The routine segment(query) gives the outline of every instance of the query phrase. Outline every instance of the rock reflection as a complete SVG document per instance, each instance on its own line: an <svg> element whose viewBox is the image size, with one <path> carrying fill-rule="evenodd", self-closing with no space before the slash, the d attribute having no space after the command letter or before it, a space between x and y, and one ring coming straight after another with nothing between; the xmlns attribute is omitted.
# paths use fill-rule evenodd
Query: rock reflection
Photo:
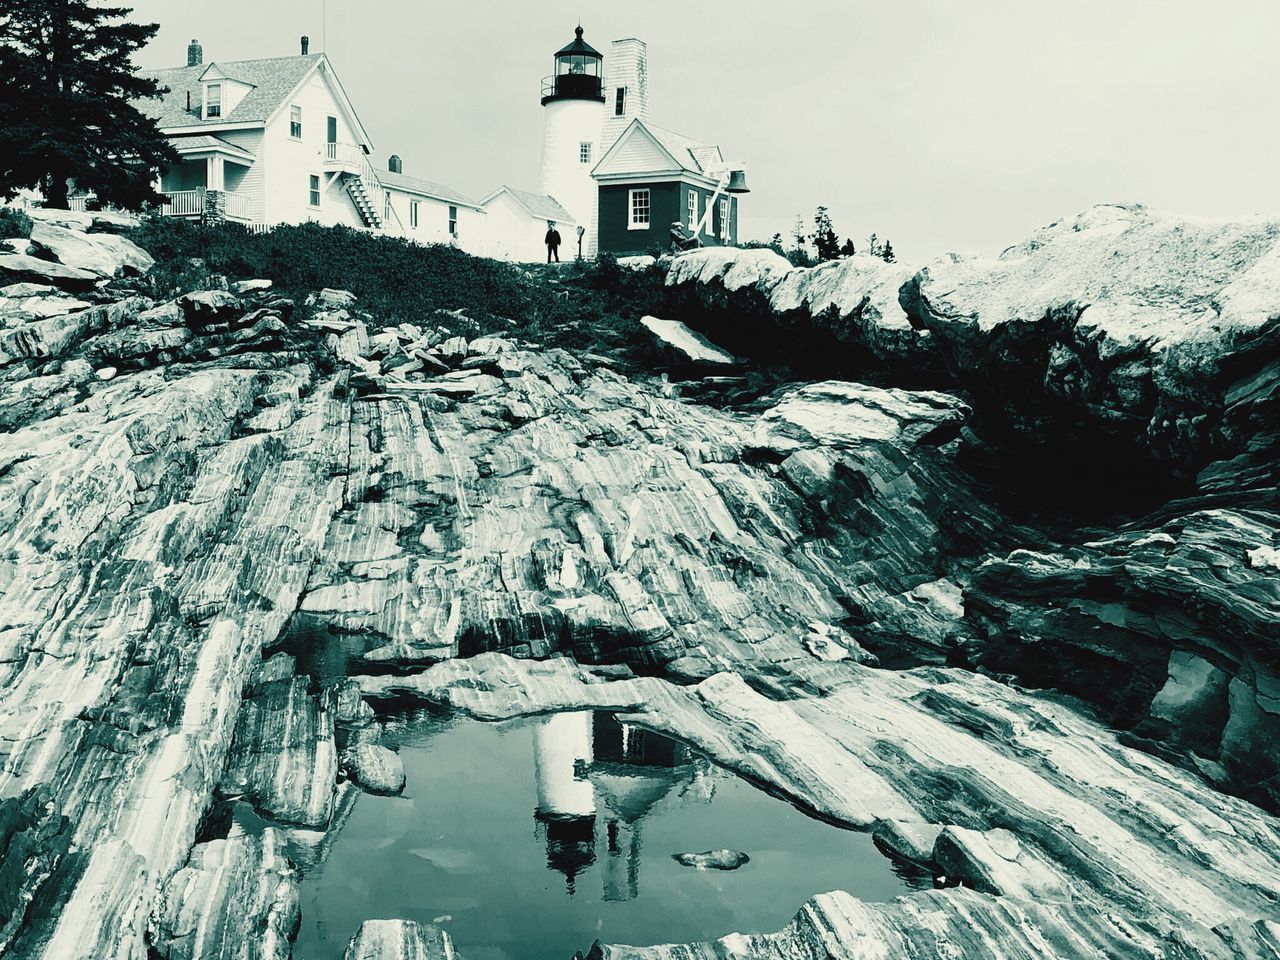
<svg viewBox="0 0 1280 960"><path fill-rule="evenodd" d="M643 821L656 804L676 788L703 783L702 799L711 800L711 786L689 748L681 743L617 719L613 714L589 711L557 714L539 719L532 731L537 804L534 814L538 834L545 844L547 867L564 875L568 894L577 892L577 878L603 855L602 900L627 901L638 896ZM602 837L596 831L600 820L604 825Z"/></svg>

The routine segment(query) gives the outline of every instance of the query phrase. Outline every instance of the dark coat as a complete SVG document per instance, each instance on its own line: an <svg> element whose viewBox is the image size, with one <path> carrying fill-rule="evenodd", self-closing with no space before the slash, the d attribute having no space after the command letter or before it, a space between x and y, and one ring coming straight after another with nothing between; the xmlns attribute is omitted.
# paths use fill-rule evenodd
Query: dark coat
<svg viewBox="0 0 1280 960"><path fill-rule="evenodd" d="M548 230L544 239L544 243L549 247L557 247L561 245L561 237L557 230L553 229Z"/></svg>

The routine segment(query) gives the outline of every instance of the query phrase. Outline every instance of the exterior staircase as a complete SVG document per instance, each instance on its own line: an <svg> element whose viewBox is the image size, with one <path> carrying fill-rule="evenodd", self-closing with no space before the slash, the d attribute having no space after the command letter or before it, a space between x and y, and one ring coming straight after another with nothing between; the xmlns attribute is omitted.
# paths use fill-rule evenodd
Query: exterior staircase
<svg viewBox="0 0 1280 960"><path fill-rule="evenodd" d="M360 176L344 175L345 186L366 225L372 229L380 229L382 225L382 218L379 206L382 191L372 170L367 164L363 164Z"/></svg>

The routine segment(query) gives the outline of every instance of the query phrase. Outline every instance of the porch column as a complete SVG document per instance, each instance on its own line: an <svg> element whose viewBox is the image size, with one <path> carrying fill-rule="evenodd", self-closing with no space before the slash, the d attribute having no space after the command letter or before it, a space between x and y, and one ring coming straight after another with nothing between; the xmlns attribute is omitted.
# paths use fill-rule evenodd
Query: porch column
<svg viewBox="0 0 1280 960"><path fill-rule="evenodd" d="M224 190L224 159L218 155L207 157L206 182L206 189L220 191Z"/></svg>

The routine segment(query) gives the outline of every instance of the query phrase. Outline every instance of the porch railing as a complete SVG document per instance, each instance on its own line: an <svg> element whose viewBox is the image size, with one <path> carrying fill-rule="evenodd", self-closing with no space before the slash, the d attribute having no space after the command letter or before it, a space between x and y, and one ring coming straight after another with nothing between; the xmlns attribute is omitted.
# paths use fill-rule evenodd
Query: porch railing
<svg viewBox="0 0 1280 960"><path fill-rule="evenodd" d="M364 154L361 147L354 144L335 142L326 143L325 161L329 163L336 163L346 166L359 167L363 162Z"/></svg>
<svg viewBox="0 0 1280 960"><path fill-rule="evenodd" d="M247 195L227 191L225 195L225 216L230 219L243 220L251 220L249 209L249 199Z"/></svg>
<svg viewBox="0 0 1280 960"><path fill-rule="evenodd" d="M205 189L195 189L194 190L174 191L166 194L166 201L162 209L163 215L174 216L199 216L203 214L205 207Z"/></svg>

